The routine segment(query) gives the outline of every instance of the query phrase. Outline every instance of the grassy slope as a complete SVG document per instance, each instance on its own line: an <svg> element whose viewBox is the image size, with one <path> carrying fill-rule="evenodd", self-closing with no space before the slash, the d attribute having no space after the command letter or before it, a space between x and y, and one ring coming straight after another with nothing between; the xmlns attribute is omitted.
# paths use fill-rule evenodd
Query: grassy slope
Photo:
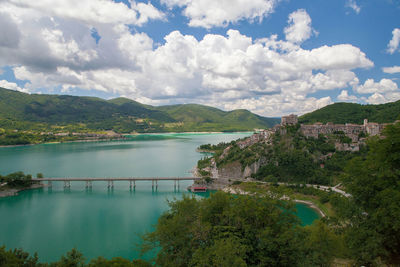
<svg viewBox="0 0 400 267"><path fill-rule="evenodd" d="M364 119L367 118L371 122L384 123L388 123L393 122L397 119L399 119L400 113L400 101L389 103L378 105L365 105L350 103L336 103L325 107L310 113L304 115L299 118L299 123L311 123L320 122L325 123L329 122L338 123L351 123L362 124Z"/></svg>

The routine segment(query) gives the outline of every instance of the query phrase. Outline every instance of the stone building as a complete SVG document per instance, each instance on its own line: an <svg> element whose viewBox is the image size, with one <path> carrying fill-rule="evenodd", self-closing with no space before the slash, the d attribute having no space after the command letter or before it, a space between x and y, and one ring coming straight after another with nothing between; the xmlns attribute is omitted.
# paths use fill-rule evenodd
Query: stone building
<svg viewBox="0 0 400 267"><path fill-rule="evenodd" d="M318 122L310 125L300 124L300 130L304 136L309 137L318 138L319 134L325 135L342 133L348 137L351 138L352 142L358 142L360 134L363 133L370 135L370 136L379 135L387 124L370 123L366 118L363 125L353 124L349 123L343 124L334 124L330 122L323 124ZM295 125L298 123L298 119L297 115L291 114L291 115L282 117L280 125L276 125L273 129L274 132L280 131L281 135L285 133L283 126L291 125Z"/></svg>
<svg viewBox="0 0 400 267"><path fill-rule="evenodd" d="M281 117L281 125L283 126L292 125L296 125L298 122L298 116L293 114L290 115Z"/></svg>

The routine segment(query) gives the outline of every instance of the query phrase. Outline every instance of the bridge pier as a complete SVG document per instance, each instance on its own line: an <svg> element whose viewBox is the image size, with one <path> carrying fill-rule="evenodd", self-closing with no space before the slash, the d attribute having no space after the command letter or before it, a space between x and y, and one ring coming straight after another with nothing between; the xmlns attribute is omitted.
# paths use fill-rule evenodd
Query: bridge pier
<svg viewBox="0 0 400 267"><path fill-rule="evenodd" d="M86 188L92 188L93 181L102 181L108 183L108 188L114 188L114 181L125 181L125 182L129 181L129 185L131 189L136 187L136 181L148 181L146 182L152 181L152 187L154 191L154 188L158 189L158 181L169 181L174 180L174 188L179 190L180 186L180 180L199 180L199 177L136 177L120 177L122 178L116 177L97 178L89 177L84 178L40 178L35 182L43 182L48 181L48 187L52 187L52 184L54 181L59 182L64 182L64 188L71 188L71 181L78 181L86 183Z"/></svg>
<svg viewBox="0 0 400 267"><path fill-rule="evenodd" d="M92 188L92 181L87 180L86 183L86 188Z"/></svg>

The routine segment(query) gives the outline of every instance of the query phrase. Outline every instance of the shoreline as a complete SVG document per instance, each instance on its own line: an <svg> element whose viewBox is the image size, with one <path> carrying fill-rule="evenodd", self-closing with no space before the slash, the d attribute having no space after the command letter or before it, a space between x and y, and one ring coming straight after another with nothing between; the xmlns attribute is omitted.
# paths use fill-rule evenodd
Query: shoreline
<svg viewBox="0 0 400 267"><path fill-rule="evenodd" d="M201 132L160 132L144 133L140 133L124 134L122 134L126 136L145 135L153 135L170 134L227 134L246 133L251 133L254 131L240 131L228 132L214 131L206 132L208 131L203 131Z"/></svg>
<svg viewBox="0 0 400 267"><path fill-rule="evenodd" d="M90 142L105 141L109 141L128 140L127 136L150 135L174 134L230 134L245 133L249 133L252 131L237 131L233 132L165 132L145 133L123 134L121 135L125 137L120 138L116 138L96 139L82 139L67 141L44 142L42 143L25 144L15 145L0 145L0 148L6 148L19 147L32 146L46 144L52 144L71 143Z"/></svg>
<svg viewBox="0 0 400 267"><path fill-rule="evenodd" d="M297 203L301 203L306 205L318 212L321 218L327 217L326 216L326 215L320 208L316 206L316 204L310 201L301 200L297 199L292 200Z"/></svg>
<svg viewBox="0 0 400 267"><path fill-rule="evenodd" d="M295 202L295 203L299 203L304 204L308 206L312 209L316 211L320 217L321 218L327 217L326 216L326 214L314 203L310 201L295 199L291 199L286 197L282 197L283 200L291 200ZM248 195L251 193L242 190L238 188L236 189L229 186L221 189L220 190L224 192L232 194Z"/></svg>
<svg viewBox="0 0 400 267"><path fill-rule="evenodd" d="M112 141L117 140L115 141L122 140L126 140L126 138L109 138L107 139L82 139L66 141L45 142L43 143L26 144L20 145L0 145L0 149L1 148L20 147L31 146L49 144L57 144L72 143L89 142L108 141Z"/></svg>
<svg viewBox="0 0 400 267"><path fill-rule="evenodd" d="M31 186L27 187L19 188L17 189L15 188L3 190L0 191L0 198L2 198L16 196L18 195L18 193L23 191L30 190L38 189L43 188L48 186L44 184L32 184Z"/></svg>

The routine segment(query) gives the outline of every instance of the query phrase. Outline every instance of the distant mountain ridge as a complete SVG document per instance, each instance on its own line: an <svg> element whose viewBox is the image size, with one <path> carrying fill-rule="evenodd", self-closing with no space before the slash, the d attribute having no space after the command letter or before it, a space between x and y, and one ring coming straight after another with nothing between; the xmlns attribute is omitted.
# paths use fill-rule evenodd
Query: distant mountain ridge
<svg viewBox="0 0 400 267"><path fill-rule="evenodd" d="M113 130L117 132L126 133L135 131L140 132L191 131L239 131L252 130L256 128L269 128L280 122L280 118L268 118L256 115L246 110L223 111L216 108L195 104L174 105L157 107L144 104L122 97L109 100L93 97L84 97L65 95L50 95L28 94L11 90L0 88L0 127L7 128L15 127L24 130L32 128L36 123L48 127L52 125L75 124L84 124L88 129L103 130Z"/></svg>
<svg viewBox="0 0 400 267"><path fill-rule="evenodd" d="M362 124L364 119L368 119L369 122L386 123L391 123L400 118L400 99L399 101L377 105L366 105L351 103L335 103L299 117L299 123L308 124L319 122L323 123L332 122L336 124L352 123L357 124Z"/></svg>

